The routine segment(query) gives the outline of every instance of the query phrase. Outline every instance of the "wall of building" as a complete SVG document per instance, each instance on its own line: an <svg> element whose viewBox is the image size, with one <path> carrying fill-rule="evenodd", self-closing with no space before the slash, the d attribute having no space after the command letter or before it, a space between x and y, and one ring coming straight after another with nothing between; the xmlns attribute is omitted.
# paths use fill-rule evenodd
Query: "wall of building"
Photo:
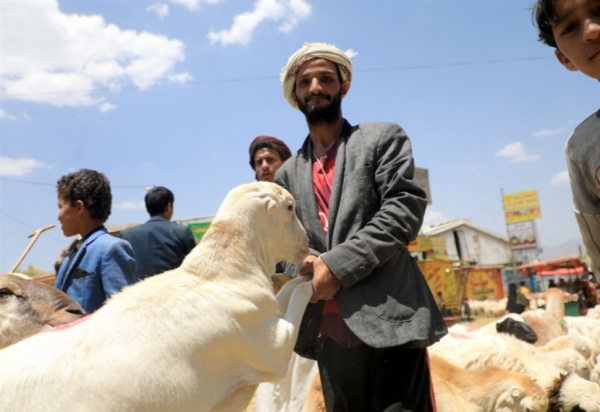
<svg viewBox="0 0 600 412"><path fill-rule="evenodd" d="M476 261L478 265L510 265L512 262L510 246L508 242L465 225L463 225L443 233L436 234L437 237L445 237L447 246L448 256L450 260ZM514 258L516 262L522 261L522 252L516 251ZM456 238L460 244L461 256L459 255ZM457 232L457 237L455 237L455 232Z"/></svg>

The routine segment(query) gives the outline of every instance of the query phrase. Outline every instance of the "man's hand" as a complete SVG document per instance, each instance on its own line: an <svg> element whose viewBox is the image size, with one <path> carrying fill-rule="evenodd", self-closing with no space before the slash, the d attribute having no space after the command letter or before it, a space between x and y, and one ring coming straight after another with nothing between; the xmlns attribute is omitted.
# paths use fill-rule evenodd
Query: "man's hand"
<svg viewBox="0 0 600 412"><path fill-rule="evenodd" d="M331 299L336 292L341 288L341 283L333 274L323 260L313 255L310 255L305 258L299 273L300 276L304 276L313 274L312 282L313 290L313 295L311 299L311 303L315 303L322 299L327 300Z"/></svg>

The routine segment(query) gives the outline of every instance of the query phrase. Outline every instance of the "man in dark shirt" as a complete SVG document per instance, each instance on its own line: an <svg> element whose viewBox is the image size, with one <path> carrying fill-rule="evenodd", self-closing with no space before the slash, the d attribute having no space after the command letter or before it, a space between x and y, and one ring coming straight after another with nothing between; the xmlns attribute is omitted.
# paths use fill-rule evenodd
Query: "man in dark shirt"
<svg viewBox="0 0 600 412"><path fill-rule="evenodd" d="M192 232L188 227L171 221L173 214L174 195L169 189L162 187L153 187L146 193L145 199L146 208L151 218L144 224L123 230L117 237L129 241L135 253L137 265L136 280L141 280L147 277L179 267L185 257L194 247L196 243Z"/></svg>

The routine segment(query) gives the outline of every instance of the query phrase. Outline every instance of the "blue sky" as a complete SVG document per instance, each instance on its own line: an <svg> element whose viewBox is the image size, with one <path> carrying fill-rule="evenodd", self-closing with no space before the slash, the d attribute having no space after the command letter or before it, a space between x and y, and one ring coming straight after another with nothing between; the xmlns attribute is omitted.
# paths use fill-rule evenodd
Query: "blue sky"
<svg viewBox="0 0 600 412"><path fill-rule="evenodd" d="M21 266L32 264L49 272L60 250L71 242L60 231L55 186L58 177L85 167L105 172L113 187L113 210L107 224L119 225L148 220L142 203L146 186L161 185L170 188L176 196L174 220L214 214L229 188L253 180L246 150L254 136L265 134L282 138L295 152L308 132L303 116L283 99L278 76L288 57L305 42L327 42L359 53L353 60L355 74L349 94L343 101L343 114L350 122L387 121L399 123L411 137L417 166L429 169L433 203L426 214L426 224L464 217L492 231L507 235L500 194L537 189L543 217L536 221L539 239L545 248L580 239L575 222L564 157L564 144L574 126L599 108L597 82L579 73L568 72L555 60L552 49L538 42L530 10L534 0L464 1L190 0L108 1L0 0L0 272L8 271L29 243L28 236L36 229L55 223L58 227L41 235Z"/></svg>

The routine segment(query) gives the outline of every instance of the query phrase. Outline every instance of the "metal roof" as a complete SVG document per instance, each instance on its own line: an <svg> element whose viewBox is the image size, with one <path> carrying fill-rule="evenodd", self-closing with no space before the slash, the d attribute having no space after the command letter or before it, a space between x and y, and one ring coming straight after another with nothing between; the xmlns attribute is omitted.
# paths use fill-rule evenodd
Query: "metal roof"
<svg viewBox="0 0 600 412"><path fill-rule="evenodd" d="M453 230L462 226L466 226L476 231L486 234L490 236L498 239L504 242L508 242L508 238L502 235L493 232L473 223L467 219L463 218L459 218L436 224L422 227L420 233L422 235L429 236L433 236L448 232Z"/></svg>

